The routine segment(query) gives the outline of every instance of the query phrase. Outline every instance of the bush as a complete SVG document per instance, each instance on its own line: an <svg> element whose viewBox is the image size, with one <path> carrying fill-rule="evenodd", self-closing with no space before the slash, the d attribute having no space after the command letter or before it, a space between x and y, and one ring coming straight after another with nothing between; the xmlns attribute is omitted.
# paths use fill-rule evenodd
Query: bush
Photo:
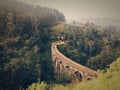
<svg viewBox="0 0 120 90"><path fill-rule="evenodd" d="M43 82L39 83L34 83L29 86L26 90L46 90L47 84Z"/></svg>

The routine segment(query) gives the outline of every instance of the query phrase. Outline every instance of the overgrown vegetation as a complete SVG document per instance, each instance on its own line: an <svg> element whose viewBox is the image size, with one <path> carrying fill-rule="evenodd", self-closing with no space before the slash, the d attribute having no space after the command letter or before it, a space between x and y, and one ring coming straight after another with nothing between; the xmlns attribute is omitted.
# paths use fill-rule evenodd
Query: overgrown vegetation
<svg viewBox="0 0 120 90"><path fill-rule="evenodd" d="M47 84L43 82L39 83L33 83L33 84L29 86L27 90L46 90L47 86Z"/></svg>

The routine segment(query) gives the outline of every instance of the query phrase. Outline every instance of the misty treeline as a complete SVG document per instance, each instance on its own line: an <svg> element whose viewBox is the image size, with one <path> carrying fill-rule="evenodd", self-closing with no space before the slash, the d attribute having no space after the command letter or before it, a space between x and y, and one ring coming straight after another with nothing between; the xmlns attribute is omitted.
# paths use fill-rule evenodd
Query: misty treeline
<svg viewBox="0 0 120 90"><path fill-rule="evenodd" d="M108 65L113 62L116 58L120 57L120 30L116 30L115 27L112 26L104 27L96 25L93 23L92 23L81 24L79 23L74 22L70 24L72 25L66 25L65 28L65 30L60 34L64 35L64 39L65 39L67 43L64 45L59 46L60 51L65 55L75 61L79 63L95 70L100 69L104 69L110 66Z"/></svg>
<svg viewBox="0 0 120 90"><path fill-rule="evenodd" d="M17 90L21 88L25 88L30 84L34 82L46 81L47 82L53 81L54 77L53 72L51 61L50 49L51 39L51 32L52 32L49 28L49 27L58 23L61 22L65 21L65 19L64 15L55 9L37 6L34 7L30 5L25 4L11 0L2 0L4 1L0 1L0 90Z"/></svg>
<svg viewBox="0 0 120 90"><path fill-rule="evenodd" d="M65 21L65 17L64 17L63 13L60 12L56 9L44 7L38 6L34 6L27 4L25 4L21 2L19 2L15 0L2 0L4 1L0 1L0 9L8 12L10 11L14 13L16 12L18 14L22 14L29 15L31 17L35 17L39 19L40 19L39 22L39 23L43 24L44 22L44 25L51 25L59 23L61 21Z"/></svg>

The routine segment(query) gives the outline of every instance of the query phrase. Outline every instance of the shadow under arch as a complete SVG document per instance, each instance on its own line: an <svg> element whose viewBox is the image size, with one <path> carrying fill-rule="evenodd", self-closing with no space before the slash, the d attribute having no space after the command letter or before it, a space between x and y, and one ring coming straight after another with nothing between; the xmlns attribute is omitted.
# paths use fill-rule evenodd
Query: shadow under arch
<svg viewBox="0 0 120 90"><path fill-rule="evenodd" d="M91 78L90 76L85 79L88 81L92 80L92 76Z"/></svg>
<svg viewBox="0 0 120 90"><path fill-rule="evenodd" d="M78 81L82 81L82 77L83 77L81 72L77 71L74 72L75 77Z"/></svg>

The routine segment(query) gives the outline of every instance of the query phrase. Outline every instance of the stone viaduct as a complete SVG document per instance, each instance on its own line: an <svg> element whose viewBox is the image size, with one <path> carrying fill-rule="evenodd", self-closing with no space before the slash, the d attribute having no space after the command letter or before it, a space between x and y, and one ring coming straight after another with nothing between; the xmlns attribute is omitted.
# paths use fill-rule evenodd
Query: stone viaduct
<svg viewBox="0 0 120 90"><path fill-rule="evenodd" d="M57 45L65 44L66 43L62 41L59 41L52 43L51 49L52 55L52 59L54 70L55 78L59 77L64 71L68 73L67 74L70 78L72 82L78 82L83 81L90 80L94 78L97 78L98 75L97 72L89 68L77 63L63 55L57 48Z"/></svg>

